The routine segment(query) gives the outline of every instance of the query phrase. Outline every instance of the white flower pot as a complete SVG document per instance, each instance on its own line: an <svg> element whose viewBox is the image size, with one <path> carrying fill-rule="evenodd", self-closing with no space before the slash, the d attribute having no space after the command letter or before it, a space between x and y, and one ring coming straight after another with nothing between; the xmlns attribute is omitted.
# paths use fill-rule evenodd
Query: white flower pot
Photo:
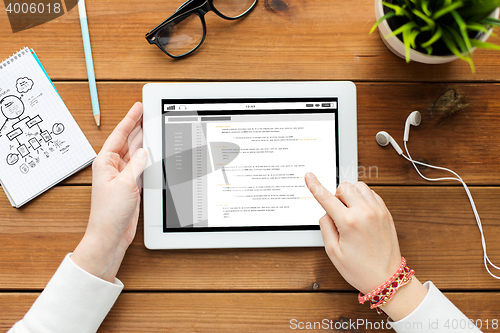
<svg viewBox="0 0 500 333"><path fill-rule="evenodd" d="M392 32L386 20L383 20L378 26L378 30L381 37L388 49L398 56L404 59L406 58L405 53L405 47L402 41L395 36L388 38L383 37L392 33ZM428 55L410 48L410 59L419 63L434 64L441 64L455 60L459 57L452 55L442 56ZM381 0L375 0L375 10L376 20L382 17L384 13L383 5ZM486 41L492 33L492 28L487 34L483 34L479 40ZM496 8L490 16L496 18L499 16L500 8Z"/></svg>

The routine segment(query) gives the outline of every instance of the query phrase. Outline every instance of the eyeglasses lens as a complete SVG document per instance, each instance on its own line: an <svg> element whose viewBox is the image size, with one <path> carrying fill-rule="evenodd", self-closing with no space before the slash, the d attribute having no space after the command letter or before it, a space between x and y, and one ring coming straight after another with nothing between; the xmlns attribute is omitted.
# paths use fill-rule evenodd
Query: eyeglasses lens
<svg viewBox="0 0 500 333"><path fill-rule="evenodd" d="M239 16L243 14L251 8L257 0L213 0L213 6L222 14L228 17L234 18Z"/></svg>
<svg viewBox="0 0 500 333"><path fill-rule="evenodd" d="M181 56L196 48L201 42L203 38L204 30L201 19L197 14L193 14L186 17L182 17L166 26L157 35L159 42L168 53L174 56Z"/></svg>

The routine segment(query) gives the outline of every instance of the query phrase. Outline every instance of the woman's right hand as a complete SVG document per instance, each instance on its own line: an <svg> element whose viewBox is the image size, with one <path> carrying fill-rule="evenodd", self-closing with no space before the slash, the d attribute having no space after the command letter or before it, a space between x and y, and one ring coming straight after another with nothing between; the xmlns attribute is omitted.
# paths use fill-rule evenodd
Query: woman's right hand
<svg viewBox="0 0 500 333"><path fill-rule="evenodd" d="M320 205L325 209L326 213L319 221L326 251L332 262L347 282L364 294L369 293L379 286L385 283L399 268L401 261L401 255L395 226L391 215L382 198L361 181L354 185L342 182L333 196L317 179L313 174L308 173L305 178L307 186ZM384 311L390 315L393 320L402 319L420 304L427 291L418 280L414 279L410 284L401 288L391 301L384 306ZM409 292L411 290L413 302L406 300L407 306L393 306L399 303L396 298ZM393 307L395 311L391 311Z"/></svg>

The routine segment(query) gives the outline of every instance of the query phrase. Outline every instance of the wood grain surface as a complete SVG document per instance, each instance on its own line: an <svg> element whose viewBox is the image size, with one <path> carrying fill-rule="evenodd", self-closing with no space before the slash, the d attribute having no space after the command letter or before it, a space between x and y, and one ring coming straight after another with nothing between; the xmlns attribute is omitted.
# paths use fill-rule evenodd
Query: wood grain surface
<svg viewBox="0 0 500 333"><path fill-rule="evenodd" d="M160 291L165 290L206 291L299 291L326 290L349 291L353 290L335 270L322 248L236 249L150 251L144 247L142 222L141 218L138 234L128 251L118 275L128 290ZM442 290L498 290L498 282L487 274L483 265L482 254L479 232L464 191L459 187L407 187L385 186L372 188L382 196L393 215L398 233L402 252L421 281L431 280ZM0 290L42 290L66 254L74 249L83 235L87 222L90 204L90 186L59 186L37 198L30 204L18 210L11 208L5 198L0 199L0 233L3 239L0 249ZM478 187L471 190L482 218L487 241L489 258L494 262L500 263L500 244L496 241L500 236L500 207L496 203L500 190L496 187Z"/></svg>
<svg viewBox="0 0 500 333"><path fill-rule="evenodd" d="M315 293L188 293L126 293L122 294L100 328L98 333L117 332L243 332L290 332L294 326L296 331L307 332L394 332L380 327L386 327L386 317L378 315L366 305L358 305L355 293L331 293L317 292ZM500 316L500 303L495 300L500 297L500 293L446 293L445 295L478 325L482 325L482 332L498 332ZM0 295L0 307L9 309L0 320L0 330L4 331L20 319L39 294L33 293L12 293ZM422 327L424 332L430 322L414 323ZM317 329L298 329L299 324L305 328L309 325L314 328L315 321ZM320 324L327 324L320 331ZM455 322L456 327L461 323ZM345 325L343 330L340 325Z"/></svg>
<svg viewBox="0 0 500 333"><path fill-rule="evenodd" d="M484 269L479 232L463 188L458 183L448 182L430 184L420 179L410 164L388 147L379 147L375 141L376 132L386 130L401 144L406 117L413 110L422 111L422 125L411 129L409 147L414 159L456 170L470 186L484 225L489 258L496 264L500 263L500 204L500 176L498 167L500 152L500 52L477 50L474 55L477 73L472 74L467 63L458 61L442 65L407 64L388 50L378 34L367 34L375 21L373 0L343 1L260 0L252 13L240 20L226 21L211 13L206 14L207 32L206 42L195 54L183 60L172 60L145 40L144 35L171 14L183 1L86 0L87 12L101 111L101 129L96 128L92 113L78 12L76 8L52 21L24 31L12 33L3 2L0 6L0 60L27 46L34 49L74 117L97 152L113 129L134 103L142 99L142 86L149 82L324 80L351 80L357 84L359 177L382 196L394 217L402 252L421 281L432 280L466 315L482 324L485 332L498 332L491 325L493 319L500 320L499 285ZM150 251L143 246L143 223L141 214L137 235L126 256L118 276L125 284L125 290L98 332L223 332L290 331L290 319L306 322L330 320L343 322L362 319L375 323L385 319L357 303L355 290L342 279L321 248L233 249ZM19 209L12 209L5 195L0 194L0 331L5 331L24 315L51 277L66 254L74 249L85 231L90 207L91 171L90 166ZM381 332L361 326L358 330L348 328L345 332ZM425 174L434 177L445 176L439 172L424 170ZM500 36L492 36L489 41L500 44Z"/></svg>
<svg viewBox="0 0 500 333"><path fill-rule="evenodd" d="M463 61L456 61L445 65L433 66L414 63L407 64L386 48L377 32L369 35L369 31L375 20L373 0L345 1L260 0L253 12L244 18L236 21L226 21L212 13L206 14L207 34L205 43L193 56L180 60L170 59L155 46L149 44L143 36L173 13L185 1L181 0L170 1L88 0L86 5L96 76L98 80L328 80L432 82L481 81L498 81L500 77L499 52L479 50L473 55L478 73L472 74L468 64ZM12 35L2 3L0 11L4 17L0 21L0 40L9 47L0 49L0 59L5 58L26 45L35 49L51 78L57 80L85 80L87 76L77 8L48 23ZM495 43L500 43L499 36L489 39Z"/></svg>
<svg viewBox="0 0 500 333"><path fill-rule="evenodd" d="M379 147L375 141L375 136L378 131L384 130L390 133L401 145L406 117L414 110L419 110L422 114L422 124L418 127L412 127L408 146L414 158L427 163L450 168L459 173L469 185L500 185L500 175L498 165L500 153L499 119L500 101L500 84L440 83L424 84L402 83L357 83L358 117L358 143L359 173L360 179L371 185L380 184L406 185L410 184L439 185L444 183L429 183L421 179L406 160L400 157L389 147ZM145 82L135 83L102 83L98 85L101 109L101 128L97 129L93 118L89 92L87 84L62 82L55 84L65 102L96 151L99 152L106 138L134 103L142 100L142 87ZM91 169L87 168L66 181L64 184L91 184ZM434 177L449 176L441 171L425 170L425 174ZM449 182L444 184L459 184Z"/></svg>

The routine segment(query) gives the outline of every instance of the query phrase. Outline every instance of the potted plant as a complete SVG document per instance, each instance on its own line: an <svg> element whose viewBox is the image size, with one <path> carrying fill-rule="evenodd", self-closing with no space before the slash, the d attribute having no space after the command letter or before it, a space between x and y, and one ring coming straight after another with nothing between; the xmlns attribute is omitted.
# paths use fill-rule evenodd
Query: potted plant
<svg viewBox="0 0 500 333"><path fill-rule="evenodd" d="M377 20L370 32L371 33L378 27L379 32L386 46L394 53L410 62L410 60L423 63L436 64L448 62L459 58L468 62L473 73L474 66L471 56L475 48L482 48L500 50L500 46L486 42L495 26L500 26L499 13L500 0L375 0L375 9Z"/></svg>

